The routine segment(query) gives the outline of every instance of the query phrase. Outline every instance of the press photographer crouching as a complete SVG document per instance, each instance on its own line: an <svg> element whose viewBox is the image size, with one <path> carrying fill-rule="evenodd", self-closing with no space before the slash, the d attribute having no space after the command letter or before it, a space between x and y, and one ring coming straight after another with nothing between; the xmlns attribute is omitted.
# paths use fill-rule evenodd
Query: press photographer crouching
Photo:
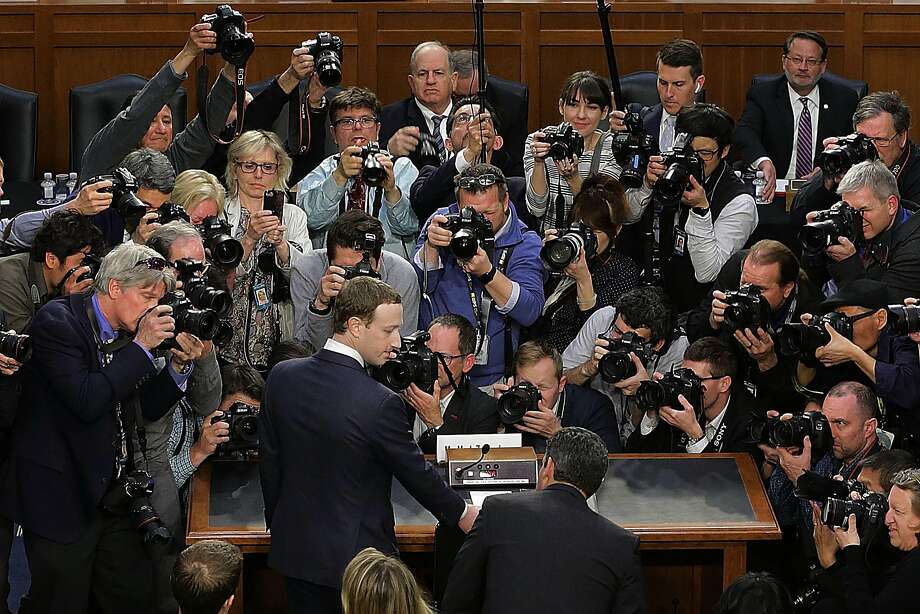
<svg viewBox="0 0 920 614"><path fill-rule="evenodd" d="M176 334L170 306L157 304L176 284L165 260L150 248L125 243L104 257L92 291L53 300L38 311L30 328L34 355L24 370L23 400L14 432L11 465L0 493L2 513L22 525L32 578L27 611L85 613L91 593L103 612L148 611L151 603L153 575L151 558L145 547L161 547L172 539L149 500L153 488L147 461L139 463L147 449L144 424L161 419L180 400L202 346L189 344L187 335L178 334L179 348L167 351L168 366L159 370L153 352Z"/></svg>
<svg viewBox="0 0 920 614"><path fill-rule="evenodd" d="M569 384L563 374L561 354L545 340L534 340L522 344L514 357L514 376L508 379L506 383L495 383L493 395L498 399L498 411L500 420L504 423L506 432L523 432L523 444L541 452L545 449L547 440L564 427L577 426L590 430L600 436L611 453L622 451L616 423L616 417L610 400L596 391Z"/></svg>

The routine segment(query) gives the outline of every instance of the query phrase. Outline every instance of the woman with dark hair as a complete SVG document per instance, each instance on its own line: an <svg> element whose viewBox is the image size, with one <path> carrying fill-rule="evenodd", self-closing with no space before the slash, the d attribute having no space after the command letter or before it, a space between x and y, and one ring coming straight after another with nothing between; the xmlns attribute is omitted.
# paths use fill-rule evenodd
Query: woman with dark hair
<svg viewBox="0 0 920 614"><path fill-rule="evenodd" d="M596 174L586 178L575 200L572 215L574 223L581 224L587 237L572 235L563 239L561 243L591 243L593 235L596 248L579 248L577 257L561 269L547 288L547 298L541 318L537 323L535 332L546 338L553 347L562 352L575 337L590 315L600 308L614 304L620 295L638 285L640 271L634 262L614 248L615 240L621 229L626 213L624 188L616 179L604 174ZM549 244L558 239L563 232L549 227L544 234L544 261L552 268L558 267L560 263L553 264L551 252L555 246ZM560 246L566 251L567 246Z"/></svg>
<svg viewBox="0 0 920 614"><path fill-rule="evenodd" d="M762 572L749 572L734 580L723 593L715 607L714 614L792 614L793 610L790 596L786 588L775 578L771 574Z"/></svg>

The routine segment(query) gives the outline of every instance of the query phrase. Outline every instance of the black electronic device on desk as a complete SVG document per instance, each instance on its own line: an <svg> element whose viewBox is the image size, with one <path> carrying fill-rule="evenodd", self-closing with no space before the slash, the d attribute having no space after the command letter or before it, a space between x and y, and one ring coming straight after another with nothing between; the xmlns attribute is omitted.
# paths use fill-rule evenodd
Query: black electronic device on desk
<svg viewBox="0 0 920 614"><path fill-rule="evenodd" d="M490 449L487 443L482 449L472 448L451 448L447 450L449 485L454 488L487 487L511 487L520 489L537 487L538 459L532 447Z"/></svg>

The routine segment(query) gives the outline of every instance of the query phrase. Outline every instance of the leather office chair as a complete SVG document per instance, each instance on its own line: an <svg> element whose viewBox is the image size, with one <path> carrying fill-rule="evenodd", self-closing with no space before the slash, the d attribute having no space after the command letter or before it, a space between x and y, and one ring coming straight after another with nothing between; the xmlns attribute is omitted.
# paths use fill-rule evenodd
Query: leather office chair
<svg viewBox="0 0 920 614"><path fill-rule="evenodd" d="M147 80L137 75L125 74L95 83L71 88L70 97L70 170L80 172L83 153L93 136L114 117L121 111L127 98L143 88ZM173 114L174 135L180 133L186 125L186 91L180 87L169 103Z"/></svg>
<svg viewBox="0 0 920 614"><path fill-rule="evenodd" d="M0 157L4 162L4 179L9 182L34 181L35 172L37 141L37 94L0 85Z"/></svg>
<svg viewBox="0 0 920 614"><path fill-rule="evenodd" d="M821 78L830 82L847 87L855 91L860 100L869 93L869 86L867 82L858 80L852 80L833 73L827 70ZM759 83L764 79L779 76L776 74L757 74L752 78L751 85L753 86Z"/></svg>

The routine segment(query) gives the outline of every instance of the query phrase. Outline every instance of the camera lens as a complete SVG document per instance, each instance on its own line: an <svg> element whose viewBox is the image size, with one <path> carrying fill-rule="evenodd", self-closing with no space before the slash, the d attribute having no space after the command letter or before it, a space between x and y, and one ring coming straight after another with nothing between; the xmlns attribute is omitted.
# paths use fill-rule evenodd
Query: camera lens
<svg viewBox="0 0 920 614"><path fill-rule="evenodd" d="M409 365L401 361L395 360L388 360L381 368L382 375L385 385L394 390L404 390L410 386L412 382L412 374Z"/></svg>
<svg viewBox="0 0 920 614"><path fill-rule="evenodd" d="M450 250L456 258L465 260L473 257L478 250L479 246L478 238L468 229L463 228L454 233L450 243Z"/></svg>
<svg viewBox="0 0 920 614"><path fill-rule="evenodd" d="M211 310L187 309L174 310L173 315L175 322L175 333L186 332L204 340L211 340L219 330L220 323L216 313Z"/></svg>
<svg viewBox="0 0 920 614"><path fill-rule="evenodd" d="M905 306L903 305L892 305L888 307L889 315L893 333L897 336L904 336L913 333L920 332L920 306L914 305Z"/></svg>
<svg viewBox="0 0 920 614"><path fill-rule="evenodd" d="M679 163L676 163L671 165L656 183L656 187L660 196L664 199L670 201L680 200L689 183L689 170Z"/></svg>
<svg viewBox="0 0 920 614"><path fill-rule="evenodd" d="M531 405L530 398L525 391L513 389L507 392L500 397L498 406L499 416L503 423L509 425L521 422L525 413L531 409Z"/></svg>
<svg viewBox="0 0 920 614"><path fill-rule="evenodd" d="M615 383L636 375L636 367L628 353L620 352L610 352L602 357L599 363L599 371L604 382Z"/></svg>
<svg viewBox="0 0 920 614"><path fill-rule="evenodd" d="M637 153L631 155L626 166L623 167L619 180L625 189L638 188L642 185L644 172L642 169L642 156Z"/></svg>
<svg viewBox="0 0 920 614"><path fill-rule="evenodd" d="M848 516L852 512L849 508L848 501L834 498L828 498L823 507L821 517L824 524L831 527L842 527L846 524Z"/></svg>
<svg viewBox="0 0 920 614"><path fill-rule="evenodd" d="M200 278L196 278L183 285L186 294L192 303L199 309L208 309L212 310L219 316L223 316L228 313L232 305L232 299L229 293L206 286L206 281Z"/></svg>
<svg viewBox="0 0 920 614"><path fill-rule="evenodd" d="M558 271L565 269L568 265L577 260L582 244L581 238L577 235L570 234L566 234L561 237L547 242L541 250L541 257L549 268Z"/></svg>
<svg viewBox="0 0 920 614"><path fill-rule="evenodd" d="M381 186L386 178L386 172L380 162L376 157L376 152L372 150L367 153L363 163L362 176L365 182L368 186L375 187Z"/></svg>
<svg viewBox="0 0 920 614"><path fill-rule="evenodd" d="M246 440L250 439L258 433L258 422L255 416L249 415L238 419L233 422L233 432L230 437Z"/></svg>
<svg viewBox="0 0 920 614"><path fill-rule="evenodd" d="M211 238L208 242L208 247L212 257L219 265L225 268L235 268L242 261L243 253L243 247L239 241L227 235L219 234Z"/></svg>
<svg viewBox="0 0 920 614"><path fill-rule="evenodd" d="M11 333L0 332L0 353L21 363L28 361L31 357L32 351L31 343L29 335L22 335Z"/></svg>
<svg viewBox="0 0 920 614"><path fill-rule="evenodd" d="M834 220L826 220L809 224L802 227L799 233L799 238L806 250L813 252L819 252L830 246L837 242L838 232Z"/></svg>
<svg viewBox="0 0 920 614"><path fill-rule="evenodd" d="M666 391L660 382L654 381L643 381L637 390L636 395L636 403L639 408L646 411L659 408L665 405L666 396Z"/></svg>
<svg viewBox="0 0 920 614"><path fill-rule="evenodd" d="M334 87L339 85L342 80L342 71L341 62L338 56L330 50L326 50L320 53L316 61L316 72L322 85L329 87Z"/></svg>

